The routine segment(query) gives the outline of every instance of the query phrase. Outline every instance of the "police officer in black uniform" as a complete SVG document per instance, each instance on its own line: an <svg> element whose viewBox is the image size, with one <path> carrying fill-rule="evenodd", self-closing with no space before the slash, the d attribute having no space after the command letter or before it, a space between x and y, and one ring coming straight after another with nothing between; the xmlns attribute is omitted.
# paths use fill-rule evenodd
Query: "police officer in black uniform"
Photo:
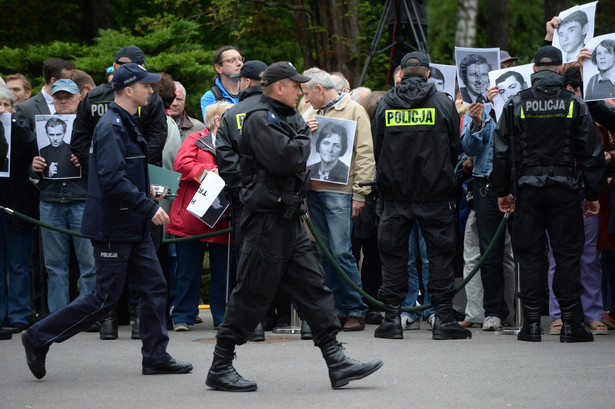
<svg viewBox="0 0 615 409"><path fill-rule="evenodd" d="M494 166L490 180L498 195L498 204L502 212L514 213L511 232L513 250L520 264L520 287L519 296L522 301L524 324L518 336L519 340L537 342L541 340L540 307L545 294L543 263L547 231L556 263L553 288L561 308L563 325L560 336L560 342L576 342L593 341L593 335L583 329L583 314L581 305L580 262L584 241L583 215L592 216L599 213L598 197L605 181L606 169L601 141L585 103L572 93L563 89L562 64L562 52L553 46L540 47L535 56L531 89L521 91L506 104L494 135ZM582 205L579 190L584 190L585 198Z"/></svg>
<svg viewBox="0 0 615 409"><path fill-rule="evenodd" d="M341 329L335 312L332 292L325 286L324 273L311 248L301 217L305 212L303 202L309 181L306 170L306 163L310 150L309 128L295 109L298 98L301 94L300 82L308 82L310 78L299 74L290 62L278 62L269 66L263 75L263 94L260 99L260 106L246 115L240 141L240 160L244 179L239 196L244 206L240 223L244 236L244 243L238 266L238 282L231 296L224 320L219 326L213 360L206 382L209 387L227 391L252 391L257 389L256 383L243 379L232 366L235 345L241 345L265 313L278 289L287 291L299 311L312 328L314 344L320 348L328 366L332 388L338 388L372 373L383 365L378 359L368 363L357 362L346 357L335 336Z"/></svg>
<svg viewBox="0 0 615 409"><path fill-rule="evenodd" d="M459 117L453 103L446 94L438 92L434 84L426 82L429 76L429 58L421 52L413 52L403 56L401 65L404 76L400 84L388 91L378 104L372 125L375 157L377 164L377 182L383 205L378 232L378 241L382 265L382 285L379 291L379 297L384 303L385 317L375 332L375 337L397 339L404 338L400 319L401 303L408 291L408 277L407 266L409 257L408 242L415 220L419 222L426 244L429 263L429 281L428 286L435 312L432 339L462 339L471 338L472 332L459 326L453 316L452 298L455 293L453 263L455 252L455 180L454 171L458 158L459 132Z"/></svg>

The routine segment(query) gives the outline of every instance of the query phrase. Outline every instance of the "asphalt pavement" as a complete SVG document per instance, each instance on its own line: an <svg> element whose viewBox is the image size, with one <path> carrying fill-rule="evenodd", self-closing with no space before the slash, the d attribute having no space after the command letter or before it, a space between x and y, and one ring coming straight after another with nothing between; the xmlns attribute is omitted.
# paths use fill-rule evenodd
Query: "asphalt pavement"
<svg viewBox="0 0 615 409"><path fill-rule="evenodd" d="M266 333L266 341L238 346L235 367L242 376L258 383L257 392L233 393L210 390L204 385L215 343L215 331L208 311L200 311L205 323L193 326L189 332L171 332L168 350L175 358L193 362L194 372L184 375L141 376L140 341L130 340L130 326L121 326L119 340L101 341L96 333L82 333L60 344L53 344L47 356L47 376L37 381L27 367L19 334L7 341L0 341L0 409L47 409L88 408L92 409L225 408L484 408L614 408L610 395L615 381L615 333L595 337L594 343L561 344L558 336L544 335L541 343L518 342L515 336L473 329L472 340L434 341L425 321L419 331L405 331L403 340L386 340L373 338L375 326L368 325L365 331L340 333L338 339L343 342L348 356L360 360L382 359L384 366L374 374L338 390L331 389L325 363L318 348L310 341L301 340L299 335ZM543 327L548 329L548 317L543 317Z"/></svg>

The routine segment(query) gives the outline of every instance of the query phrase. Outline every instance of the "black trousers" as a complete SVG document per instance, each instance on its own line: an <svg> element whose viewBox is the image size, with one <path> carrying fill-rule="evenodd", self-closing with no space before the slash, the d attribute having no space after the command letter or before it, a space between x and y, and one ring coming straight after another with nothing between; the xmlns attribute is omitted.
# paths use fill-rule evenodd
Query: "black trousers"
<svg viewBox="0 0 615 409"><path fill-rule="evenodd" d="M433 305L452 302L455 291L453 264L456 249L455 244L456 236L454 211L448 202L405 202L383 201L383 208L378 231L379 247L382 265L382 285L379 292L379 297L384 303L398 305L403 301L408 291L409 236L415 220L419 221L426 244L427 255L429 263L429 278L428 287Z"/></svg>
<svg viewBox="0 0 615 409"><path fill-rule="evenodd" d="M504 272L503 267L505 235L503 233L494 244L490 253L481 267L480 272L484 291L483 304L486 316L496 316L505 321L509 311L504 299ZM476 221L481 255L485 253L495 234L504 215L499 209L497 193L490 189L486 178L475 178L473 186L474 207L476 214Z"/></svg>
<svg viewBox="0 0 615 409"><path fill-rule="evenodd" d="M243 244L238 266L238 282L231 295L224 320L218 329L217 338L231 339L237 346L245 343L247 337L266 313L278 289L286 291L302 318L306 320L312 331L314 344L320 346L336 340L336 335L341 329L339 321L336 316L332 292L325 285L324 272L313 251L303 224L299 218L287 220L277 213L255 213L244 207L242 211L241 228L243 235Z"/></svg>
<svg viewBox="0 0 615 409"><path fill-rule="evenodd" d="M520 189L512 222L511 239L514 252L520 266L520 288L519 297L525 305L538 306L546 296L545 285L546 270L542 268L546 242L545 230L549 235L556 265L553 281L553 290L561 307L565 308L578 300L583 290L580 281L580 260L584 243L584 231L582 210L579 204L580 197L577 191L557 186L550 186L541 188L527 187Z"/></svg>

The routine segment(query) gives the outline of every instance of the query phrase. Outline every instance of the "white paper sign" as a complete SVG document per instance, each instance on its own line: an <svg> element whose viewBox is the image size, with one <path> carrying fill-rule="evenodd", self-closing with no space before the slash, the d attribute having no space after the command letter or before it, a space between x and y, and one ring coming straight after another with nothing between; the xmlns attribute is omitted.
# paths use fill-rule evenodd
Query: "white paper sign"
<svg viewBox="0 0 615 409"><path fill-rule="evenodd" d="M561 50L564 63L568 62L575 61L578 54L588 41L592 39L594 35L594 28L595 14L597 1L594 2L575 6L560 13L561 22L558 28L554 30L553 46Z"/></svg>
<svg viewBox="0 0 615 409"><path fill-rule="evenodd" d="M217 200L219 195L223 196L225 195L220 195L224 188L225 184L224 180L218 175L212 172L208 172L194 196L187 207L187 211L191 213L200 219L205 221L203 218L214 203L221 204L221 200ZM225 208L221 208L220 216L224 212ZM211 224L210 227L214 227Z"/></svg>

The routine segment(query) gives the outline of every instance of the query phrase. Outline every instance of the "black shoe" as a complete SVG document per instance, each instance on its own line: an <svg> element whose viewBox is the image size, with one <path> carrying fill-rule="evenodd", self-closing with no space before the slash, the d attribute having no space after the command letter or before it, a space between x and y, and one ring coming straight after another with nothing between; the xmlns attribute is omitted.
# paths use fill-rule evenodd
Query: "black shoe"
<svg viewBox="0 0 615 409"><path fill-rule="evenodd" d="M89 327L85 330L85 332L94 333L100 332L100 326L101 328L100 322L95 322Z"/></svg>
<svg viewBox="0 0 615 409"><path fill-rule="evenodd" d="M206 384L209 388L232 392L246 392L258 390L255 382L244 379L235 369L232 364L233 359L235 354L233 349L222 348L217 344L214 351L214 358L206 379Z"/></svg>
<svg viewBox="0 0 615 409"><path fill-rule="evenodd" d="M437 340L466 339L472 339L472 332L469 330L460 326L453 316L452 311L453 311L452 304L441 304L434 307L434 311L435 317L432 330L432 339Z"/></svg>
<svg viewBox="0 0 615 409"><path fill-rule="evenodd" d="M367 311L365 317L365 323L367 324L374 325L378 325L382 322L383 318L380 312L376 311Z"/></svg>
<svg viewBox="0 0 615 409"><path fill-rule="evenodd" d="M308 325L307 321L303 320L302 319L301 324L300 336L302 340L309 340L313 339L313 338L310 326Z"/></svg>
<svg viewBox="0 0 615 409"><path fill-rule="evenodd" d="M170 374L184 374L192 371L193 367L191 363L179 361L172 359L164 363L155 365L142 365L142 374L145 375Z"/></svg>
<svg viewBox="0 0 615 409"><path fill-rule="evenodd" d="M261 342L265 340L265 335L262 324L260 322L253 331L247 338L248 341L259 342Z"/></svg>
<svg viewBox="0 0 615 409"><path fill-rule="evenodd" d="M139 317L137 317L134 322L132 326L131 333L131 339L133 339L137 340L141 339L140 328L140 321Z"/></svg>
<svg viewBox="0 0 615 409"><path fill-rule="evenodd" d="M541 342L541 329L540 325L541 315L541 306L533 306L522 304L523 318L523 326L517 336L517 340L529 342Z"/></svg>
<svg viewBox="0 0 615 409"><path fill-rule="evenodd" d="M22 343L25 349L27 363L29 368L33 374L37 379L41 379L46 375L45 363L46 355L48 351L48 348L43 351L38 351L33 348L30 342L29 334L27 330L21 333L21 337Z"/></svg>
<svg viewBox="0 0 615 409"><path fill-rule="evenodd" d="M593 342L594 340L593 334L585 330L582 319L583 319L583 313L580 301L577 301L566 307L561 306L562 328L560 334L560 342L570 343L581 342Z"/></svg>
<svg viewBox="0 0 615 409"><path fill-rule="evenodd" d="M1 328L0 329L0 340L8 340L12 338L12 331Z"/></svg>
<svg viewBox="0 0 615 409"><path fill-rule="evenodd" d="M100 334L100 339L105 340L113 340L118 338L118 322L117 317L107 316L102 319L101 323Z"/></svg>
<svg viewBox="0 0 615 409"><path fill-rule="evenodd" d="M378 338L395 339L403 339L403 329L401 323L401 305L384 304L385 316L375 331L374 336Z"/></svg>
<svg viewBox="0 0 615 409"><path fill-rule="evenodd" d="M383 364L381 360L376 360L366 363L361 362L348 358L344 353L341 345L336 341L321 347L322 353L328 367L331 384L334 389L347 385L351 381L361 379L371 374L380 368Z"/></svg>
<svg viewBox="0 0 615 409"><path fill-rule="evenodd" d="M29 326L28 324L21 322L14 322L16 323L12 323L6 328L13 333L19 333L26 330Z"/></svg>

